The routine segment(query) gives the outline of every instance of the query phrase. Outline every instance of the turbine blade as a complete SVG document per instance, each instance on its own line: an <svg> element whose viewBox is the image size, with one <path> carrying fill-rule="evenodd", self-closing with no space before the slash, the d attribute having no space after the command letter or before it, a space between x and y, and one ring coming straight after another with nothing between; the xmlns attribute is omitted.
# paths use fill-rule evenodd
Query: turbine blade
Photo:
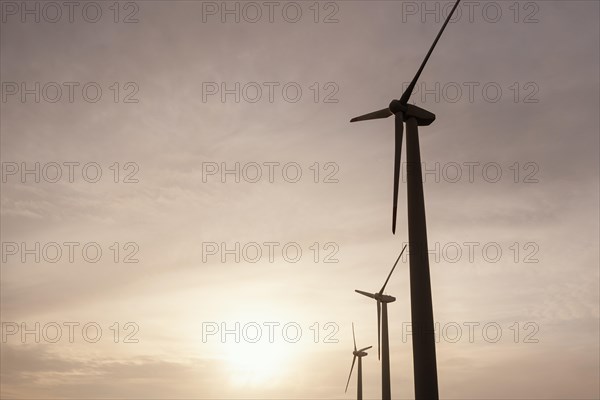
<svg viewBox="0 0 600 400"><path fill-rule="evenodd" d="M457 0L438 34L433 43L421 65L415 76L408 87L404 92L399 100L401 104L407 104L409 99L420 76L437 43L445 29L449 21L453 15L457 7L461 0Z"/></svg>
<svg viewBox="0 0 600 400"><path fill-rule="evenodd" d="M395 115L395 150L394 169L393 204L392 229L392 233L395 235L397 214L398 192L399 181L400 177L401 155L403 135L403 116L401 112Z"/></svg>
<svg viewBox="0 0 600 400"><path fill-rule="evenodd" d="M356 358L356 354L353 358L353 360L350 372L347 383L345 390L346 393L347 391L351 377L354 365L355 365Z"/></svg>
<svg viewBox="0 0 600 400"><path fill-rule="evenodd" d="M392 269L389 274L386 280L379 293L380 295L383 294L385 288L397 264L405 250L407 246L408 245L405 245L402 250L400 254L394 264Z"/></svg>
<svg viewBox="0 0 600 400"><path fill-rule="evenodd" d="M356 345L355 334L354 329L354 325L352 322L352 328L353 338L354 346L354 350L355 352L357 348Z"/></svg>
<svg viewBox="0 0 600 400"><path fill-rule="evenodd" d="M355 122L369 120L377 119L381 119L390 117L390 116L394 114L388 108L366 114L358 117L352 118L350 122Z"/></svg>
<svg viewBox="0 0 600 400"><path fill-rule="evenodd" d="M354 291L365 296L375 299L375 295L364 291L358 290L356 290Z"/></svg>
<svg viewBox="0 0 600 400"><path fill-rule="evenodd" d="M380 333L381 327L381 303L379 299L377 299L377 316L378 322L377 320L378 330L378 358L380 361L380 354L381 348L380 350L381 331Z"/></svg>
<svg viewBox="0 0 600 400"><path fill-rule="evenodd" d="M361 352L372 348L374 346L369 346L364 348L363 348L357 351Z"/></svg>

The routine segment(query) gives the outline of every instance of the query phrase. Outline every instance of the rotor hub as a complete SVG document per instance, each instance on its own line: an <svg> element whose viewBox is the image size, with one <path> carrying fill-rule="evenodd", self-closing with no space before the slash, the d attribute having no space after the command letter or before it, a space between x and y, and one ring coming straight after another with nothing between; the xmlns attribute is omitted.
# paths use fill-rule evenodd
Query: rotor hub
<svg viewBox="0 0 600 400"><path fill-rule="evenodd" d="M390 111L395 114L400 113L400 112L404 113L407 111L407 107L404 103L403 105L399 100L392 100L392 101L389 106Z"/></svg>

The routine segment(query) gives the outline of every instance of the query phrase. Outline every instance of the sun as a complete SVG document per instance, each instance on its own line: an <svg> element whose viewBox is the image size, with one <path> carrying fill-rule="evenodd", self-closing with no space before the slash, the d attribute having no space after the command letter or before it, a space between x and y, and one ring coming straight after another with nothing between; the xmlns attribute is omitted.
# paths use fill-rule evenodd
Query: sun
<svg viewBox="0 0 600 400"><path fill-rule="evenodd" d="M269 341L253 343L244 342L238 343L228 343L226 347L226 359L230 368L230 378L232 383L237 386L254 386L275 385L285 373L286 357L290 355L286 350L285 346L277 343L269 343Z"/></svg>

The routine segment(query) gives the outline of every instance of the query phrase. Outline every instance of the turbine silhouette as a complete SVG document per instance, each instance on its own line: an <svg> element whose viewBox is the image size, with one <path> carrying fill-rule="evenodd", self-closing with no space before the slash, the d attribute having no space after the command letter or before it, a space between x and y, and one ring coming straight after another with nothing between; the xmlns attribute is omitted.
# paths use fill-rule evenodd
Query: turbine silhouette
<svg viewBox="0 0 600 400"><path fill-rule="evenodd" d="M356 359L358 358L357 385L357 399L362 400L362 357L367 356L366 350L372 348L372 346L367 347L357 350L354 329L354 325L352 322L352 328L354 347L353 355L354 355L351 368L346 387L345 392L347 392L348 387Z"/></svg>
<svg viewBox="0 0 600 400"><path fill-rule="evenodd" d="M354 290L358 293L376 300L377 304L378 347L378 358L382 360L382 399L387 400L391 399L390 371L389 348L388 320L387 309L387 304L396 301L394 297L384 294L385 288L396 266L407 246L405 245L402 251L398 257L384 284L379 292L373 294L359 290ZM383 351L381 351L381 347L383 347ZM381 353L383 353L383 357L381 357Z"/></svg>
<svg viewBox="0 0 600 400"><path fill-rule="evenodd" d="M352 119L351 122L385 118L395 114L395 147L392 231L395 235L397 208L398 186L404 122L407 126L407 196L410 255L410 274L411 308L415 397L417 399L435 400L439 398L438 387L434 327L426 226L418 126L429 126L435 119L435 114L416 106L407 103L420 76L436 45L460 2L457 0L434 41L415 76L399 100L393 100L387 108Z"/></svg>
<svg viewBox="0 0 600 400"><path fill-rule="evenodd" d="M425 66L435 47L460 1L461 0L457 0L454 6L443 25L416 74L411 82L404 92L399 100L392 100L387 108L353 118L350 122L354 122L377 119L383 119L395 115L395 150L394 173L393 209L392 220L392 232L395 234L397 214L398 192L398 184L400 176L401 154L404 124L405 121L408 125L410 120L414 119L418 126L429 126L435 119L435 114L414 105L408 104L408 102L416 84Z"/></svg>

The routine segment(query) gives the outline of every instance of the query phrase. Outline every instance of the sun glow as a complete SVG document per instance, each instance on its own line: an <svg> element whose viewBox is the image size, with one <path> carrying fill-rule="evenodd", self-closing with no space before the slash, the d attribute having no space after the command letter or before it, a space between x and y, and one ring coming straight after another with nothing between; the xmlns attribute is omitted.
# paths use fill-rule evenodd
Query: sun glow
<svg viewBox="0 0 600 400"><path fill-rule="evenodd" d="M226 358L231 369L231 374L230 378L233 384L240 386L251 386L268 384L275 385L285 372L286 359L290 356L284 345L260 341L262 342L250 343L245 342L229 344L227 345Z"/></svg>

